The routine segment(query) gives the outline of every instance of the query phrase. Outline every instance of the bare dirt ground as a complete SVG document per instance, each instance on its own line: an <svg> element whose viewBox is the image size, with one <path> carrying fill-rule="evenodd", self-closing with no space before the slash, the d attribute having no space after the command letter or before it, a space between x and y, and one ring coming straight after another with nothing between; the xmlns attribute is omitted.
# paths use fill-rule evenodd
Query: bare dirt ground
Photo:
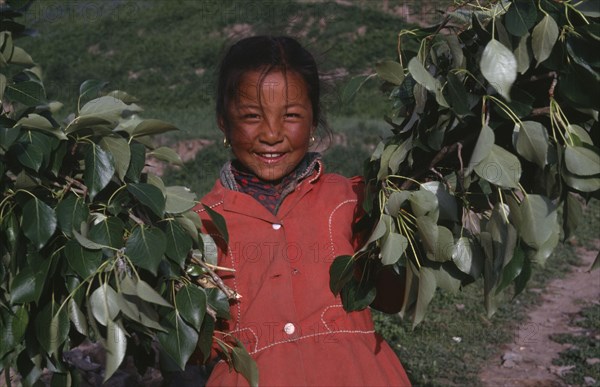
<svg viewBox="0 0 600 387"><path fill-rule="evenodd" d="M558 344L550 339L550 334L563 333L573 333L582 329L569 326L570 316L579 311L586 305L600 302L600 270L588 272L600 247L600 241L595 240L596 249L590 250L579 248L577 253L582 259L582 266L574 267L572 272L562 279L555 279L543 290L542 303L531 311L528 315L528 320L517 327L513 342L506 344L494 361L479 374L482 385L491 387L510 386L530 387L537 386L562 386L566 385L559 376L568 372L570 367L559 367L552 365L552 359L558 358L559 353L569 347L566 345Z"/></svg>

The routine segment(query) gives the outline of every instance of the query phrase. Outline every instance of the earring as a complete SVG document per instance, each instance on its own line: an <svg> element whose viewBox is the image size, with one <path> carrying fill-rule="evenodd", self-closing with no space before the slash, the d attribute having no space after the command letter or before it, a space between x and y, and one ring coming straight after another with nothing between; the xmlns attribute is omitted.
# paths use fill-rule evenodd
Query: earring
<svg viewBox="0 0 600 387"><path fill-rule="evenodd" d="M315 144L313 143L317 140L315 140L315 136L313 136L311 135L309 142L311 144Z"/></svg>
<svg viewBox="0 0 600 387"><path fill-rule="evenodd" d="M223 140L223 144L224 148L230 148L231 145L230 144L229 139L228 141L227 137L224 137Z"/></svg>

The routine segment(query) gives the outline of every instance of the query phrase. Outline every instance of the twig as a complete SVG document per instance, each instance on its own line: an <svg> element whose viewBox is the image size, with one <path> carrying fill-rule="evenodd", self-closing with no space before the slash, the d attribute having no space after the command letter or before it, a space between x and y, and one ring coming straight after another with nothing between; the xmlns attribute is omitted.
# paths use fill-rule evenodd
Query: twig
<svg viewBox="0 0 600 387"><path fill-rule="evenodd" d="M241 295L234 291L223 283L222 279L216 274L212 268L208 266L205 262L196 258L192 256L192 261L200 266L205 269L212 280L217 286L221 290L225 293L228 299L237 299L241 298Z"/></svg>

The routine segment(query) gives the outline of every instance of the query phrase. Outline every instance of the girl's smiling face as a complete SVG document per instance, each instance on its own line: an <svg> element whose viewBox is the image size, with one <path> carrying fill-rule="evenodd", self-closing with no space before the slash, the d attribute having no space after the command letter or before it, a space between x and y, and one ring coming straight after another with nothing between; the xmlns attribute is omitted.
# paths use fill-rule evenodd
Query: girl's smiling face
<svg viewBox="0 0 600 387"><path fill-rule="evenodd" d="M242 76L237 95L228 106L228 124L226 128L223 122L218 123L230 142L235 157L261 180L275 182L287 175L298 165L308 151L311 136L314 129L312 106L304 80L295 72L289 71L284 73L275 69L265 75L259 69L247 72Z"/></svg>

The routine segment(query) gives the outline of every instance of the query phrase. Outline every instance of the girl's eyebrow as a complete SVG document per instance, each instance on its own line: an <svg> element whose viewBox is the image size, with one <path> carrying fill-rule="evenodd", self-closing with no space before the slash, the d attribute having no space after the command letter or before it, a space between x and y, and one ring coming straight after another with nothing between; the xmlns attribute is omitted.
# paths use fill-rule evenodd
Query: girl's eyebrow
<svg viewBox="0 0 600 387"><path fill-rule="evenodd" d="M305 106L303 104L299 103L289 103L291 104L286 104L285 107L287 109L294 107L298 107L304 109L302 110L307 110Z"/></svg>

